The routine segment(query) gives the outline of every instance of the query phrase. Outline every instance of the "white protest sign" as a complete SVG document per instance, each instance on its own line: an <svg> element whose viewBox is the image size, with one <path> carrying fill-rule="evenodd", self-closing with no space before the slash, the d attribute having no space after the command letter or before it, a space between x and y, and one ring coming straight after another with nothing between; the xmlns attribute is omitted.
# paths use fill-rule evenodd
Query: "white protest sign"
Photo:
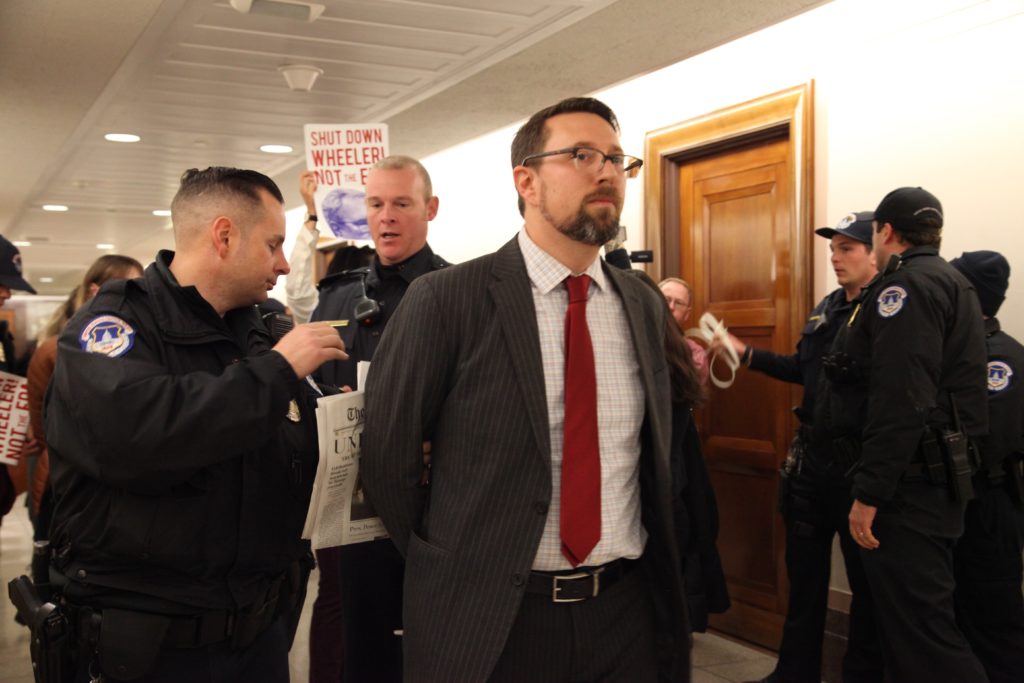
<svg viewBox="0 0 1024 683"><path fill-rule="evenodd" d="M28 439L29 421L27 382L25 378L0 371L0 463L17 466L22 448Z"/></svg>
<svg viewBox="0 0 1024 683"><path fill-rule="evenodd" d="M388 156L388 126L382 123L360 124L307 124L304 128L307 169L313 171L317 182L315 198L321 228L327 226L334 236L343 239L364 240L371 239L366 217L365 196L366 177L373 164Z"/></svg>

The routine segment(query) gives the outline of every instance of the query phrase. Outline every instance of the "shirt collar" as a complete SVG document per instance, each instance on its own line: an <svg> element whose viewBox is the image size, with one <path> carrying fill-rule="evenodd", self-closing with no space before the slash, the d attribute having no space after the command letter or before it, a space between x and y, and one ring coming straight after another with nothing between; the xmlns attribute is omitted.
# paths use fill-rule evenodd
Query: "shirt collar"
<svg viewBox="0 0 1024 683"><path fill-rule="evenodd" d="M538 246L529 236L524 226L519 232L518 241L525 263L528 277L541 294L547 294L561 285L566 278L574 274L572 271ZM596 286L602 290L608 289L606 279L599 256L581 274L589 275Z"/></svg>

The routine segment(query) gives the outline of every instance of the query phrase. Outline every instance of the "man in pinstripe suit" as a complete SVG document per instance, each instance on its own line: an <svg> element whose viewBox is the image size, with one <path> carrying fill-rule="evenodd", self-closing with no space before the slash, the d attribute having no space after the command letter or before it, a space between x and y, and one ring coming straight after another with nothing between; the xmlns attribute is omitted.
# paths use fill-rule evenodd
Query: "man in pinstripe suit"
<svg viewBox="0 0 1024 683"><path fill-rule="evenodd" d="M668 450L671 437L669 383L663 349L666 304L634 276L602 264L598 249L617 232L627 176L634 176L642 162L621 152L614 113L596 99L571 98L537 113L519 130L512 146L513 175L525 224L519 234L496 253L422 277L409 288L377 351L369 377L363 463L366 489L407 563L403 614L406 681L689 681L689 634L678 553L673 541ZM587 521L600 533L583 547L568 540L582 513L561 511L577 507L577 472L562 467L587 439L573 432L578 406L565 401L569 361L579 364L574 337L573 354L565 354L570 279L575 282L572 306L583 304L593 360L594 464L599 460L599 512ZM432 441L431 481L424 487L421 441Z"/></svg>

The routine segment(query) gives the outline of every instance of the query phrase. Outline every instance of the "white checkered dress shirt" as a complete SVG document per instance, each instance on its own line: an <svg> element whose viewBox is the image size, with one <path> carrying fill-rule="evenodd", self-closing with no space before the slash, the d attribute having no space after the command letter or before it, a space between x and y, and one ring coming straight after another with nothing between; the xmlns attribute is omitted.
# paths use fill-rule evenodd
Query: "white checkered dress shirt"
<svg viewBox="0 0 1024 683"><path fill-rule="evenodd" d="M635 349L621 298L605 276L600 257L584 272L592 278L586 311L594 352L598 397L598 416L601 471L601 538L583 565L596 566L621 558L638 558L642 554L647 535L641 524L639 474L641 425L644 415L644 398ZM572 272L537 246L523 228L518 236L534 298L543 360L551 446L553 492L545 527L533 566L535 570L552 571L573 569L561 552L560 527L560 488L563 442L564 404L564 331L568 294L563 282Z"/></svg>

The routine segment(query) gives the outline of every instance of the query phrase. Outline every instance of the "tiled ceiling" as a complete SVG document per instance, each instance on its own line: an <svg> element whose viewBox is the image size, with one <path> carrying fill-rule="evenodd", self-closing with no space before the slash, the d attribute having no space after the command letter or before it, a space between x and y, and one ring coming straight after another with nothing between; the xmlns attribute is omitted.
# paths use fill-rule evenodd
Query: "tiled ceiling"
<svg viewBox="0 0 1024 683"><path fill-rule="evenodd" d="M157 247L170 246L169 219L153 216L151 211L168 207L184 168L223 165L256 168L274 177L289 191L303 162L302 124L387 120L392 126L392 150L420 155L486 132L481 126L504 125L564 94L587 92L626 76L681 58L819 3L806 0L723 0L719 2L656 0L320 0L325 12L313 22L257 13L268 0L255 0L253 13L241 14L226 0L3 0L0 4L0 126L0 233L32 244L22 249L28 276L41 292L66 294L104 242L147 263ZM481 100L481 86L494 91L494 76L527 57L524 51L544 54L545 49L558 57L550 64L552 89L541 85L524 91L504 76L498 89L508 106L491 95ZM277 68L298 62L324 70L311 92L290 91ZM611 69L600 69L604 35L633 44L638 54L622 54ZM679 21L679 43L670 52L645 40L668 21ZM130 144L104 141L105 132L135 133L142 141ZM258 151L266 142L293 146L293 153L275 156ZM66 213L43 212L44 202L68 205ZM517 72L525 85L539 75ZM452 106L474 118L453 116ZM635 63L619 74L627 56Z"/></svg>

